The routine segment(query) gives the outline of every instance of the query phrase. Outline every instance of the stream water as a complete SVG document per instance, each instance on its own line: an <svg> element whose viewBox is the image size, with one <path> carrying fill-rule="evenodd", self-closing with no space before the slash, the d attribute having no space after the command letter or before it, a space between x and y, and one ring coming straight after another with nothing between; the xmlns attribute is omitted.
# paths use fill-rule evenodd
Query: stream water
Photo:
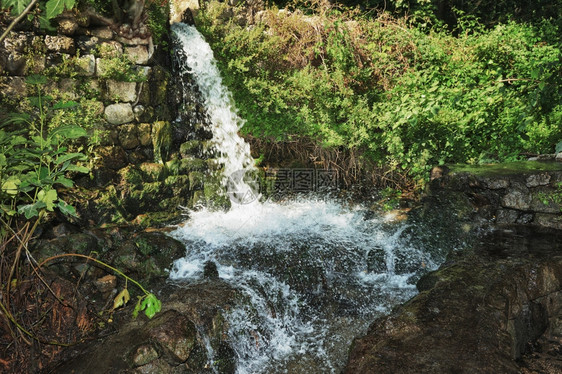
<svg viewBox="0 0 562 374"><path fill-rule="evenodd" d="M227 315L229 340L238 358L237 373L320 373L339 372L345 363L348 348L353 338L363 333L373 320L416 294L415 282L423 272L436 268L442 260L442 254L426 250L409 236L406 224L393 222L384 216L373 216L369 210L359 205L350 205L328 198L310 197L277 203L259 200L251 187L238 177L237 184L229 187L253 199L234 199L229 211L214 211L204 208L191 212L189 220L172 234L186 244L186 256L175 261L170 277L175 280L196 281L202 277L204 265L209 261L216 263L220 277L238 289L245 296ZM236 113L230 94L223 85L210 48L195 28L184 24L174 24L172 29L183 74L191 74L199 87L210 119L214 142L225 168L225 178L253 167L248 145L236 134L243 122Z"/></svg>

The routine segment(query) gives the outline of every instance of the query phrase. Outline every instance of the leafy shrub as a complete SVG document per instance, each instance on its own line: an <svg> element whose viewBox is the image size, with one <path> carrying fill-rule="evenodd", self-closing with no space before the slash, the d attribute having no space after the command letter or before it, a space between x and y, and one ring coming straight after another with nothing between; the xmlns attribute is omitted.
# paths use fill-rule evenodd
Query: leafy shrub
<svg viewBox="0 0 562 374"><path fill-rule="evenodd" d="M240 113L248 121L242 131L253 136L283 141L304 137L313 139L325 146L355 149L379 164L406 171L415 179L423 179L432 165L447 163L475 163L516 160L523 153L552 152L561 138L560 104L562 100L560 27L552 20L533 25L508 22L487 30L473 18L465 18L454 33L437 27L430 31L413 26L404 19L394 19L385 14L372 18L353 11L322 7L305 16L301 11L288 12L271 8L262 13L254 26L241 25L236 14L225 21L225 4L212 3L199 16L198 25L214 49L227 84L232 90Z"/></svg>

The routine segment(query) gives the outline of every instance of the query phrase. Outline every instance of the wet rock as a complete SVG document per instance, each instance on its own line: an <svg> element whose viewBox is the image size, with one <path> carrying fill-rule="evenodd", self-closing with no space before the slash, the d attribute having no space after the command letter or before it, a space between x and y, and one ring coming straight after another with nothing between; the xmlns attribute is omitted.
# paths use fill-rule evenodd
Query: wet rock
<svg viewBox="0 0 562 374"><path fill-rule="evenodd" d="M147 146L151 144L152 142L151 132L152 132L150 123L142 123L138 125L139 136L139 140L142 146ZM138 104L135 108L139 106Z"/></svg>
<svg viewBox="0 0 562 374"><path fill-rule="evenodd" d="M368 272L375 273L387 273L387 267L385 259L386 253L382 247L376 247L369 251L367 256L367 260Z"/></svg>
<svg viewBox="0 0 562 374"><path fill-rule="evenodd" d="M207 170L208 164L206 160L192 157L184 158L180 160L179 172L183 174L188 174L193 171L197 172L201 172Z"/></svg>
<svg viewBox="0 0 562 374"><path fill-rule="evenodd" d="M146 65L151 57L148 52L148 48L143 45L139 45L132 47L125 47L125 53L129 58L133 62L138 65Z"/></svg>
<svg viewBox="0 0 562 374"><path fill-rule="evenodd" d="M94 285L98 291L99 292L106 295L108 294L116 288L117 284L117 280L116 276L109 274L95 280Z"/></svg>
<svg viewBox="0 0 562 374"><path fill-rule="evenodd" d="M142 366L147 364L157 359L159 355L155 348L151 345L142 345L136 349L136 350L133 354L132 359L134 366Z"/></svg>
<svg viewBox="0 0 562 374"><path fill-rule="evenodd" d="M496 217L496 223L503 224L511 224L516 222L519 216L519 212L515 210L509 209L498 209Z"/></svg>
<svg viewBox="0 0 562 374"><path fill-rule="evenodd" d="M504 189L509 187L510 183L508 179L501 178L497 179L496 178L492 178L490 179L486 179L485 182L488 188L494 190L500 189Z"/></svg>
<svg viewBox="0 0 562 374"><path fill-rule="evenodd" d="M138 274L148 280L149 279L167 277L170 269L174 260L185 255L185 246L180 242L160 232L143 232L128 240L111 253L114 258L113 263L131 273Z"/></svg>
<svg viewBox="0 0 562 374"><path fill-rule="evenodd" d="M108 27L104 27L100 28L94 29L89 29L88 32L91 36L101 39L112 39L113 37L113 31Z"/></svg>
<svg viewBox="0 0 562 374"><path fill-rule="evenodd" d="M160 346L163 351L163 355L169 364L179 364L186 361L195 345L196 333L196 329L192 322L183 315L176 311L171 310L159 315L158 318L149 322L146 327L148 329L150 338Z"/></svg>
<svg viewBox="0 0 562 374"><path fill-rule="evenodd" d="M202 142L197 140L193 140L182 143L180 147L180 154L185 158L192 156L193 156L197 157L201 155L202 149Z"/></svg>
<svg viewBox="0 0 562 374"><path fill-rule="evenodd" d="M76 58L76 71L79 75L84 76L92 76L95 74L96 62L94 55L83 55L85 56L80 56Z"/></svg>
<svg viewBox="0 0 562 374"><path fill-rule="evenodd" d="M391 315L379 319L372 324L366 336L356 339L351 349L345 373L454 373L520 373L518 360L541 335L550 336L562 310L562 300L559 289L562 279L562 231L547 231L517 226L506 230L496 231L481 240L481 244L457 258L437 271L423 276L418 282L420 294L396 310Z"/></svg>
<svg viewBox="0 0 562 374"><path fill-rule="evenodd" d="M110 101L118 101L122 102L131 103L136 101L137 97L136 89L137 83L133 82L125 82L112 80L108 80L106 83L107 90L106 93L106 99ZM132 118L128 119L121 123L129 122L135 119L133 115ZM129 108L124 109L127 111L127 116L129 113ZM108 119L109 123L115 123L112 121Z"/></svg>
<svg viewBox="0 0 562 374"><path fill-rule="evenodd" d="M57 29L59 33L69 36L72 36L77 31L79 27L78 23L75 19L71 18L64 18L57 21L58 25Z"/></svg>
<svg viewBox="0 0 562 374"><path fill-rule="evenodd" d="M68 360L58 367L50 372L55 373L173 373L206 373L204 366L197 366L193 363L202 362L206 364L207 360L196 360L191 358L192 353L199 355L204 350L199 342L195 326L185 315L174 310L169 310L158 314L149 322L133 321L121 326L118 332L103 339L85 344L74 349L81 349L75 358ZM188 371L187 362L191 364Z"/></svg>
<svg viewBox="0 0 562 374"><path fill-rule="evenodd" d="M45 44L48 51L71 54L72 55L76 53L76 46L73 38L65 36L56 36L47 35L45 38Z"/></svg>
<svg viewBox="0 0 562 374"><path fill-rule="evenodd" d="M26 61L24 56L20 53L14 52L9 55L6 62L5 66L5 70L9 73L13 75L23 75L26 65Z"/></svg>
<svg viewBox="0 0 562 374"><path fill-rule="evenodd" d="M212 261L207 261L204 266L203 275L203 277L211 280L215 280L219 278L219 274L216 263Z"/></svg>
<svg viewBox="0 0 562 374"><path fill-rule="evenodd" d="M104 167L109 169L116 170L120 169L126 166L127 162L126 154L123 149L123 148L115 146L110 146L106 147L98 147L95 152L100 156Z"/></svg>
<svg viewBox="0 0 562 374"><path fill-rule="evenodd" d="M524 186L518 186L509 190L502 200L502 206L506 208L510 208L520 210L527 210L530 206L531 200L531 196L529 192Z"/></svg>
<svg viewBox="0 0 562 374"><path fill-rule="evenodd" d="M135 117L130 103L118 103L116 104L108 105L105 109L104 113L106 118L109 123L116 125L128 123L133 121Z"/></svg>
<svg viewBox="0 0 562 374"><path fill-rule="evenodd" d="M119 140L122 147L126 150L135 148L139 146L140 142L138 138L138 133L136 124L127 124L119 127Z"/></svg>
<svg viewBox="0 0 562 374"><path fill-rule="evenodd" d="M550 181L551 177L548 173L543 173L539 174L533 174L526 178L526 186L529 188L540 186L548 185Z"/></svg>

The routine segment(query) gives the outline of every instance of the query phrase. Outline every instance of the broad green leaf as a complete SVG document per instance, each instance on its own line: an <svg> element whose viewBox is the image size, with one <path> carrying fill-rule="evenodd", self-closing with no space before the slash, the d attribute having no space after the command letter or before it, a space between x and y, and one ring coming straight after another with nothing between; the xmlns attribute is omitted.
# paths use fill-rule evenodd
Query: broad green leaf
<svg viewBox="0 0 562 374"><path fill-rule="evenodd" d="M6 166L7 164L7 160L5 155L4 154L0 154L0 166Z"/></svg>
<svg viewBox="0 0 562 374"><path fill-rule="evenodd" d="M32 85L43 85L47 83L47 77L43 75L35 74L33 75L31 75L26 78L26 83Z"/></svg>
<svg viewBox="0 0 562 374"><path fill-rule="evenodd" d="M10 178L4 182L1 187L1 190L9 195L13 196L17 195L18 191L18 187L21 182L18 178Z"/></svg>
<svg viewBox="0 0 562 374"><path fill-rule="evenodd" d="M13 137L10 143L13 147L14 146L25 144L27 143L27 140L22 136L16 136L14 137Z"/></svg>
<svg viewBox="0 0 562 374"><path fill-rule="evenodd" d="M145 298L141 304L141 309L144 309L146 315L149 319L153 318L156 313L158 313L161 309L161 302L154 294L150 293Z"/></svg>
<svg viewBox="0 0 562 374"><path fill-rule="evenodd" d="M30 219L34 217L38 216L40 210L46 207L45 203L41 201L37 201L36 203L32 204L28 204L21 206L18 207L18 213L20 214L24 214L26 219Z"/></svg>
<svg viewBox="0 0 562 374"><path fill-rule="evenodd" d="M57 207L60 211L62 213L65 215L70 216L76 216L76 210L74 207L59 199L58 204L57 202Z"/></svg>
<svg viewBox="0 0 562 374"><path fill-rule="evenodd" d="M1 204L0 207L0 209L5 215L12 216L16 214L16 211L11 208L11 206L3 204Z"/></svg>
<svg viewBox="0 0 562 374"><path fill-rule="evenodd" d="M9 124L20 124L29 123L31 120L31 116L27 113L10 113L9 115L8 113L8 118L4 120L4 123Z"/></svg>
<svg viewBox="0 0 562 374"><path fill-rule="evenodd" d="M56 190L55 189L51 189L47 191L43 190L39 191L38 195L37 196L38 200L43 202L45 205L47 210L49 211L53 211L55 206L54 202L58 199L58 195Z"/></svg>
<svg viewBox="0 0 562 374"><path fill-rule="evenodd" d="M86 130L81 127L72 125L68 125L70 126L62 126L53 130L53 132L49 135L52 136L60 136L66 139L76 139L78 138L87 136L87 134Z"/></svg>
<svg viewBox="0 0 562 374"><path fill-rule="evenodd" d="M91 170L88 167L71 164L65 169L68 171L73 171L81 173L87 173Z"/></svg>
<svg viewBox="0 0 562 374"><path fill-rule="evenodd" d="M62 102L58 102L53 105L52 109L64 109L73 108L79 105L78 104L78 103L74 101L68 101Z"/></svg>
<svg viewBox="0 0 562 374"><path fill-rule="evenodd" d="M61 177L57 177L55 181L56 184L60 184L64 186L65 187L72 188L74 185L73 181L67 178L60 176Z"/></svg>
<svg viewBox="0 0 562 374"><path fill-rule="evenodd" d="M17 16L21 14L29 4L32 0L2 0L1 4L3 9L4 8L10 8L11 6L11 13L13 16Z"/></svg>
<svg viewBox="0 0 562 374"><path fill-rule="evenodd" d="M136 305L132 315L134 319L137 317L139 312L144 310L145 314L149 319L153 318L155 314L161 310L161 301L153 294L151 293L141 298L140 296Z"/></svg>
<svg viewBox="0 0 562 374"><path fill-rule="evenodd" d="M129 291L125 288L114 298L113 309L114 310L127 304L127 303L130 299Z"/></svg>
<svg viewBox="0 0 562 374"><path fill-rule="evenodd" d="M49 169L46 167L41 167L39 171L39 180L42 181L48 179L49 175Z"/></svg>
<svg viewBox="0 0 562 374"><path fill-rule="evenodd" d="M86 156L82 153L69 153L59 157L55 160L55 164L58 165L70 160L86 160Z"/></svg>
<svg viewBox="0 0 562 374"><path fill-rule="evenodd" d="M46 4L46 19L52 19L60 14L66 9L70 10L74 7L75 1L73 0L49 0Z"/></svg>

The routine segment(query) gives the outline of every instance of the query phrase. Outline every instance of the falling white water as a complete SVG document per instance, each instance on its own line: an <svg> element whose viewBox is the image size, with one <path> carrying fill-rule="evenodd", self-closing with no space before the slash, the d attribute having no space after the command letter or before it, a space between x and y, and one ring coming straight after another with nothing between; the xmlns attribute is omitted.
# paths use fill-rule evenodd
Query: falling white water
<svg viewBox="0 0 562 374"><path fill-rule="evenodd" d="M360 206L351 207L329 199L306 199L281 203L255 201L245 204L236 204L228 211L212 211L207 209L191 212L189 220L171 234L186 244L186 256L174 262L170 278L191 281L202 279L204 264L208 261L216 262L220 278L239 290L245 296L228 315L229 339L238 358L237 373L332 373L341 371L349 345L354 337L364 332L371 321L398 303L405 301L416 293L415 280L424 272L435 267L441 259L412 244L407 234L408 226L386 222L383 218L372 218L367 209ZM214 141L221 154L227 176L242 172L252 165L249 149L237 133L242 121L233 109L231 96L223 86L209 46L194 27L176 23L172 28L180 47L179 53L184 64L183 71L192 74L202 93L212 125Z"/></svg>
<svg viewBox="0 0 562 374"><path fill-rule="evenodd" d="M254 162L250 154L250 146L237 134L244 122L237 114L230 91L224 86L211 49L209 45L195 27L182 23L175 23L171 27L176 43L176 53L182 61L179 65L180 74L191 74L198 86L210 121L210 129L213 135L212 142L215 150L219 151L219 163L224 166L223 174L232 185L230 193L244 194L239 198L244 199L243 195L248 193L253 201L252 189L244 183L242 171L247 170L253 167Z"/></svg>

